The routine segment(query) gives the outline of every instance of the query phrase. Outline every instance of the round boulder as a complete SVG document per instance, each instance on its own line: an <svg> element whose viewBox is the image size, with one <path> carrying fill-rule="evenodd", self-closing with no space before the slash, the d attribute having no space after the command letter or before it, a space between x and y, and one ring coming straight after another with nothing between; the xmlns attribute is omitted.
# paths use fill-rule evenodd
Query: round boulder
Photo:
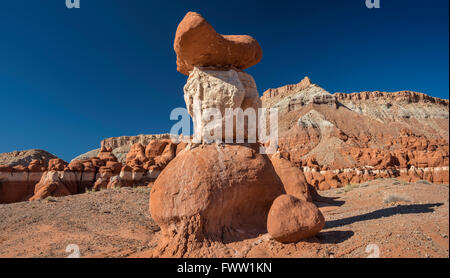
<svg viewBox="0 0 450 278"><path fill-rule="evenodd" d="M325 224L325 220L322 214L319 210L313 203L300 200L290 195L284 194L275 199L269 212L267 223L267 229L270 235L276 240L282 243L294 243L313 236L323 229Z"/></svg>

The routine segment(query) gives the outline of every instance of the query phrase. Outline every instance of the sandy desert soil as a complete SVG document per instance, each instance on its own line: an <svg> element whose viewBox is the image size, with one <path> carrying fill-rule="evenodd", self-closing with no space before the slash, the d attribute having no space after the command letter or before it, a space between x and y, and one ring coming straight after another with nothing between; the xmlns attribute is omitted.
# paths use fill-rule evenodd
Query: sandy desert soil
<svg viewBox="0 0 450 278"><path fill-rule="evenodd" d="M230 257L323 257L327 258L348 257L365 257L379 253L379 257L449 257L449 185L436 185L425 182L405 183L393 179L383 180L379 179L357 186L335 189L319 193L323 196L322 202L318 203L326 218L326 226L317 236L306 241L284 245L272 240L267 233L256 238L225 244L223 256ZM81 257L147 257L157 243L159 235L159 229L148 213L149 188L141 188L126 188L87 193L59 198L50 197L44 200L4 205L0 205L0 257L67 257L74 251L66 252L68 244L78 244Z"/></svg>

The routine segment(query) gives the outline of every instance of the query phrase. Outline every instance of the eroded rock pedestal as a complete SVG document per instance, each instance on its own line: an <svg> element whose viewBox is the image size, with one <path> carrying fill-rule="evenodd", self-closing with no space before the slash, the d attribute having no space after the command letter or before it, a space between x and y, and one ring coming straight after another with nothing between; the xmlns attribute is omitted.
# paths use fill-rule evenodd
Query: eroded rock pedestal
<svg viewBox="0 0 450 278"><path fill-rule="evenodd" d="M268 157L259 153L257 145L228 145L206 144L190 149L185 149L166 167L156 181L151 191L150 204L150 210L152 217L161 228L162 235L154 256L173 257L189 256L188 251L216 242L230 242L256 236L266 232L266 221L269 209L274 199L284 192L282 185Z"/></svg>
<svg viewBox="0 0 450 278"><path fill-rule="evenodd" d="M156 257L214 256L214 251L209 252L199 251L204 247L214 246L214 250L222 248L223 244L258 236L267 233L267 217L274 200L279 196L287 192L294 195L294 203L311 201L311 196L301 170L293 166L290 161L275 157L273 165L267 154L260 154L260 146L257 142L258 109L261 108L261 101L253 77L241 70L258 62L262 53L256 41L246 36L225 37L217 34L207 22L198 14L188 13L178 28L175 42L178 70L189 77L184 88L184 97L188 111L193 118L194 124L194 138L199 141L191 143L171 161L156 180L151 192L150 201L150 212L153 218L161 228L161 238L152 255ZM302 236L312 236L324 226L315 225L313 231L304 231L305 227L309 228L305 221L291 230L299 229L303 231ZM253 117L249 114L241 118L226 113L229 109L253 112ZM212 109L219 113L219 121L214 117L206 116ZM137 150L134 155L142 157L142 150ZM230 131L226 126L231 123L233 127ZM315 207L313 203L308 203L308 207ZM278 227L283 229L284 221Z"/></svg>

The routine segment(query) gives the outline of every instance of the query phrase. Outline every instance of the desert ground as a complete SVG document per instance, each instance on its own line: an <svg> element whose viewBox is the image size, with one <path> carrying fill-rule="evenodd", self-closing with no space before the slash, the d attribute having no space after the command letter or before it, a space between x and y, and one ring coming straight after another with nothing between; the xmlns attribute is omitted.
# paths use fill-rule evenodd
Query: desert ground
<svg viewBox="0 0 450 278"><path fill-rule="evenodd" d="M408 183L394 179L379 179L368 182L320 192L322 201L316 203L325 216L326 224L324 229L314 237L294 244L283 244L271 239L269 234L263 234L258 237L225 244L221 257L284 257L303 258L307 257L322 258L364 258L370 256L378 256L384 258L413 257L449 257L449 187L445 184L438 185L423 181ZM160 230L149 214L149 200L150 188L143 187L129 188L124 187L74 195L59 198L51 197L41 200L0 205L0 257L31 257L42 258L67 257L74 253L66 248L71 244L77 244L81 258L109 257L113 258L134 257L142 258L149 257L158 241Z"/></svg>

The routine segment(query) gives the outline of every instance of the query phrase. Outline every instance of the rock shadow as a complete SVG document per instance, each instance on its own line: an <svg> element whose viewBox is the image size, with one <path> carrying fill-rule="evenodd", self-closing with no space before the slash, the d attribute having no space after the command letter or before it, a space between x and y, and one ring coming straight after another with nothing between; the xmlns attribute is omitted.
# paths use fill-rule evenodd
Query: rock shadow
<svg viewBox="0 0 450 278"><path fill-rule="evenodd" d="M364 214L326 222L324 229L340 227L358 222L377 219L385 217L388 217L399 214L408 214L429 213L433 212L435 207L443 206L443 203L430 203L428 204L399 205L395 207L385 208L374 211Z"/></svg>
<svg viewBox="0 0 450 278"><path fill-rule="evenodd" d="M340 200L336 200L340 198L338 197L328 197L320 196L316 196L313 198L313 202L320 206L341 206L346 203L345 202L345 201Z"/></svg>
<svg viewBox="0 0 450 278"><path fill-rule="evenodd" d="M319 241L320 243L325 244L336 244L341 243L345 241L354 235L354 231L328 231L324 232L321 232L316 235L316 237Z"/></svg>

